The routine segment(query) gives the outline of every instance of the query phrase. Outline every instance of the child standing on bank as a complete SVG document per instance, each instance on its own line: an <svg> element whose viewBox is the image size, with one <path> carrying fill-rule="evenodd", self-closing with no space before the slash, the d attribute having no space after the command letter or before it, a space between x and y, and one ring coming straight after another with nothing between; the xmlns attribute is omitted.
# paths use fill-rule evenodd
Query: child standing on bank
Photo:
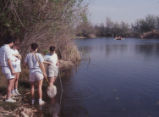
<svg viewBox="0 0 159 117"><path fill-rule="evenodd" d="M35 83L39 84L38 85L38 89L39 101L39 105L42 105L46 103L42 100L42 91L43 79L46 78L47 80L47 77L44 65L44 60L41 54L36 52L38 51L38 44L34 43L32 43L31 46L31 52L27 54L26 58L25 59L25 64L27 64L29 68L29 79L31 86L31 90L32 104L34 104L35 100L34 92L35 88Z"/></svg>
<svg viewBox="0 0 159 117"><path fill-rule="evenodd" d="M49 86L54 85L54 83L58 75L58 70L59 72L58 67L58 63L59 65L58 61L58 57L55 51L56 47L55 49L55 46L50 46L49 50L49 54L45 55L44 60L45 58L45 61L49 63L47 67L47 75L49 79Z"/></svg>
<svg viewBox="0 0 159 117"><path fill-rule="evenodd" d="M13 58L12 63L15 73L15 81L14 86L12 90L12 95L15 96L21 95L18 90L18 83L21 70L21 60L22 58L17 48L17 46L15 43L14 46L12 48L12 53L13 57L12 60Z"/></svg>

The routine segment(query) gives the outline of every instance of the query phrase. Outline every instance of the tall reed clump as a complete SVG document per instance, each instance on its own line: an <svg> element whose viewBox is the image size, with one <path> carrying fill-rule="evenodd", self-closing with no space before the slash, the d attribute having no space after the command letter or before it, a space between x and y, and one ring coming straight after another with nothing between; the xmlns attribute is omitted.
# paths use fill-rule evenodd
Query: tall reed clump
<svg viewBox="0 0 159 117"><path fill-rule="evenodd" d="M29 50L29 46L32 42L36 42L40 45L40 49L42 53L49 49L48 48L51 44L56 46L59 53L61 53L63 59L75 61L80 59L80 56L78 50L73 42L74 32L75 27L82 21L85 14L84 12L86 11L87 7L83 1L84 0L0 0L0 43L4 43L3 42L4 37L10 33L11 34L15 36L20 40L21 50L22 55L25 55Z"/></svg>

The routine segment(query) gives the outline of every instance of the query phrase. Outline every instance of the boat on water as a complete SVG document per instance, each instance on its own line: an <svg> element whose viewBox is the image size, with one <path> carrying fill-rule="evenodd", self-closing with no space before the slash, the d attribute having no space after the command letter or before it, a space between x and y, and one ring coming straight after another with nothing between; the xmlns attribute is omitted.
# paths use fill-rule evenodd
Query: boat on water
<svg viewBox="0 0 159 117"><path fill-rule="evenodd" d="M124 39L120 36L118 36L114 38L116 39L114 40L122 40Z"/></svg>

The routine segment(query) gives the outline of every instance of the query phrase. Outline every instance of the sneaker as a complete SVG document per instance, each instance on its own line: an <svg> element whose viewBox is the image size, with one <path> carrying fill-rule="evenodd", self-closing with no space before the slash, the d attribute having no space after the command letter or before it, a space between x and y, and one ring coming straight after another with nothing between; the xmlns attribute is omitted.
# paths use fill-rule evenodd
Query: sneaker
<svg viewBox="0 0 159 117"><path fill-rule="evenodd" d="M15 90L11 90L13 91L11 93L13 97L18 95L16 94Z"/></svg>
<svg viewBox="0 0 159 117"><path fill-rule="evenodd" d="M45 103L45 101L41 100L39 100L39 105L44 105Z"/></svg>
<svg viewBox="0 0 159 117"><path fill-rule="evenodd" d="M17 89L14 91L16 94L17 95L21 95Z"/></svg>
<svg viewBox="0 0 159 117"><path fill-rule="evenodd" d="M15 100L14 100L11 98L7 99L6 98L5 102L14 103L17 101Z"/></svg>

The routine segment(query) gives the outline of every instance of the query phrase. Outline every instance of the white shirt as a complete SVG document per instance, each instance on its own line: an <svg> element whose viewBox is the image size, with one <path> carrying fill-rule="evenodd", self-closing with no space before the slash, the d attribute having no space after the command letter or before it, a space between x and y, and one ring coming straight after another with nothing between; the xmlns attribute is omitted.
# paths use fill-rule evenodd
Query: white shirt
<svg viewBox="0 0 159 117"><path fill-rule="evenodd" d="M55 67L59 67L57 66L58 58L58 57L56 53L55 53L52 55L49 54L44 56L44 60L50 62L52 66L53 65Z"/></svg>
<svg viewBox="0 0 159 117"><path fill-rule="evenodd" d="M40 63L44 62L44 58L43 57L40 53L36 53L36 55L38 59L38 60L36 58L34 54L32 53L28 53L25 59L25 63L27 63L29 67L30 71L31 72L35 70L35 68L37 72L37 70L41 72L41 69L40 69L38 61L40 62Z"/></svg>
<svg viewBox="0 0 159 117"><path fill-rule="evenodd" d="M19 53L17 49L11 49L12 51L12 57L11 61L16 64L19 65L21 62L21 60L14 55L18 55Z"/></svg>
<svg viewBox="0 0 159 117"><path fill-rule="evenodd" d="M5 44L7 45L2 46L0 49L0 66L4 67L8 67L8 59L10 59L11 61L12 56L11 47L10 49L9 45Z"/></svg>

